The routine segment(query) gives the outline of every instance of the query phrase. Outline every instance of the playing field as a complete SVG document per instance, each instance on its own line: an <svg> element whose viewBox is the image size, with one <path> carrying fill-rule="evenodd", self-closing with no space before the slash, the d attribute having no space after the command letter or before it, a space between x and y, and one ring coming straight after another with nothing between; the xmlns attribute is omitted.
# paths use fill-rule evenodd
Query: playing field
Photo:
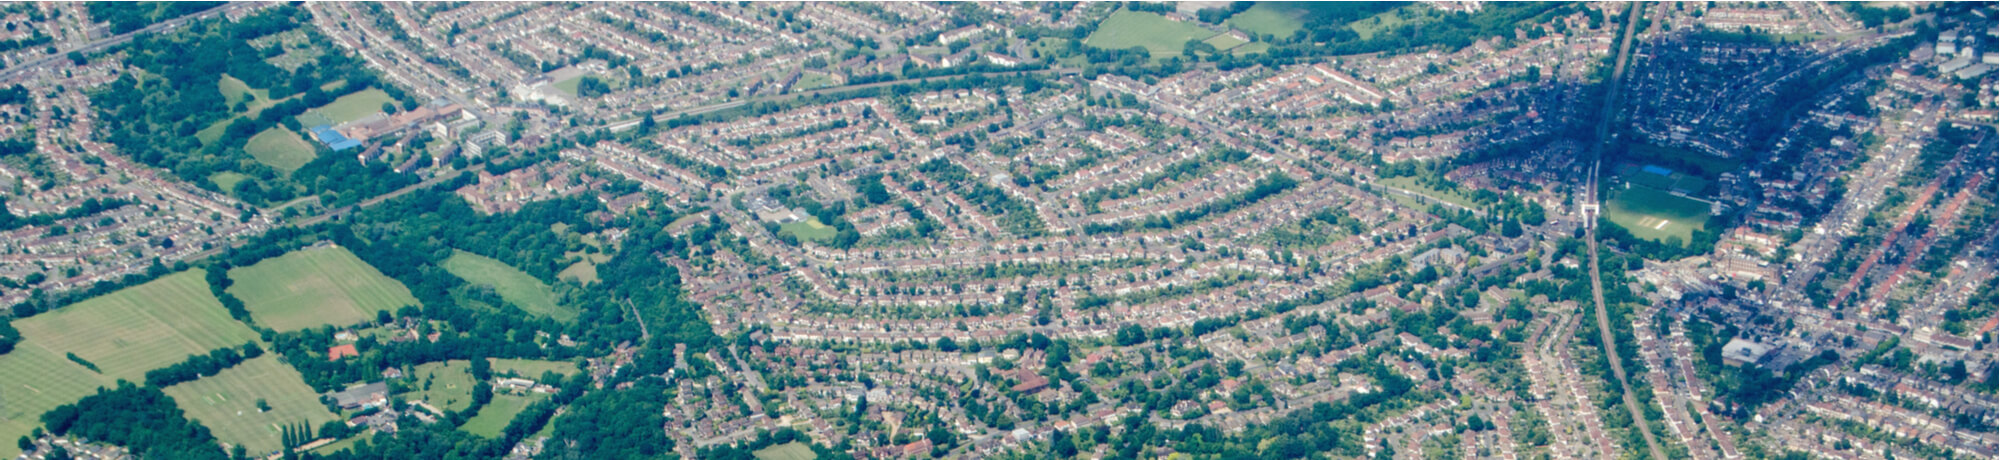
<svg viewBox="0 0 2000 460"><path fill-rule="evenodd" d="M1228 51L1238 46L1248 43L1247 41L1230 34L1220 34L1205 40L1204 43L1214 47L1219 51Z"/></svg>
<svg viewBox="0 0 2000 460"><path fill-rule="evenodd" d="M447 271L471 283L486 286L495 290L501 298L520 307L527 312L546 316L563 321L572 321L579 315L577 310L558 305L554 293L550 287L539 280L511 266L497 260L471 253L455 250L452 256L445 260L442 265Z"/></svg>
<svg viewBox="0 0 2000 460"><path fill-rule="evenodd" d="M817 457L810 448L801 442L794 441L789 443L770 446L753 452L753 456L760 460L812 460Z"/></svg>
<svg viewBox="0 0 2000 460"><path fill-rule="evenodd" d="M1468 208L1478 209L1478 205L1467 196L1460 193L1435 189L1419 183L1415 177L1397 177L1395 178L1381 179L1377 181L1383 185L1426 196ZM1423 208L1428 208L1430 203L1426 203Z"/></svg>
<svg viewBox="0 0 2000 460"><path fill-rule="evenodd" d="M260 162L288 173L314 160L317 154L313 146L298 134L282 126L276 126L259 133L248 140L243 150Z"/></svg>
<svg viewBox="0 0 2000 460"><path fill-rule="evenodd" d="M330 124L335 125L348 122L380 112L383 103L394 101L388 94L381 90L372 88L342 96L324 106L308 111L307 115L318 115ZM308 127L314 126L303 122L307 120L302 114L300 121Z"/></svg>
<svg viewBox="0 0 2000 460"><path fill-rule="evenodd" d="M405 286L385 276L343 248L327 246L304 249L266 260L252 266L232 269L229 274L233 284L228 291L243 301L257 323L281 332L292 331L329 324L343 326L373 319L377 311L391 310L418 303Z"/></svg>
<svg viewBox="0 0 2000 460"><path fill-rule="evenodd" d="M318 401L319 395L303 382L301 375L291 367L280 362L275 355L267 355L249 360L212 376L168 387L164 390L188 416L206 426L222 441L242 445L254 455L278 451L282 446L280 426L304 421L316 430L321 423L337 418ZM256 404L261 398L272 410L260 412Z"/></svg>
<svg viewBox="0 0 2000 460"><path fill-rule="evenodd" d="M1270 35L1282 38L1288 37L1303 26L1302 16L1303 12L1281 3L1261 2L1248 9L1231 17L1224 24L1257 35Z"/></svg>
<svg viewBox="0 0 2000 460"><path fill-rule="evenodd" d="M469 372L470 362L465 360L451 360L443 363L427 363L417 366L409 375L415 380L411 385L414 391L397 396L407 401L425 401L441 410L454 411L463 410L471 405L471 392L474 382Z"/></svg>
<svg viewBox="0 0 2000 460"><path fill-rule="evenodd" d="M206 353L217 348L238 346L257 337L255 332L232 318L210 293L201 270L190 270L14 322L25 340L23 347L45 347L57 357L72 352L98 366L106 376L142 382L146 371L183 361L189 354Z"/></svg>
<svg viewBox="0 0 2000 460"><path fill-rule="evenodd" d="M1125 49L1137 46L1146 48L1154 58L1163 58L1180 55L1188 40L1209 38L1217 33L1191 23L1174 21L1156 13L1128 11L1116 12L1100 23L1098 28L1085 40L1085 44L1104 49Z"/></svg>
<svg viewBox="0 0 2000 460"><path fill-rule="evenodd" d="M565 376L572 376L580 371L573 362L514 359L499 359L489 358L494 375L501 376L511 374L530 379L538 379L546 372L552 371Z"/></svg>
<svg viewBox="0 0 2000 460"><path fill-rule="evenodd" d="M789 233L801 239L816 241L823 241L833 238L838 233L834 228L818 221L816 217L809 217L803 220L780 224L780 233Z"/></svg>
<svg viewBox="0 0 2000 460"><path fill-rule="evenodd" d="M98 387L114 385L114 378L98 374L68 360L58 352L52 352L33 342L22 342L13 351L0 357L0 438L16 439L29 434L33 428L40 425L39 418L43 413L60 405L71 403L93 393ZM15 443L0 443L0 458L15 458L21 453Z"/></svg>
<svg viewBox="0 0 2000 460"><path fill-rule="evenodd" d="M467 420L459 429L470 433L489 438L499 437L505 428L517 414L533 403L547 398L548 394L530 393L525 396L505 394L496 394L488 404L480 410L478 415Z"/></svg>
<svg viewBox="0 0 2000 460"><path fill-rule="evenodd" d="M577 96L577 92L583 75L578 75L561 81L555 82L552 86L565 95L573 98Z"/></svg>
<svg viewBox="0 0 2000 460"><path fill-rule="evenodd" d="M1703 228L1709 217L1709 205L1703 202L1670 194L1666 192L1646 187L1635 186L1628 189L1616 190L1606 203L1605 214L1612 222L1624 228L1637 237L1660 241L1675 235L1683 242L1691 241L1692 233Z"/></svg>

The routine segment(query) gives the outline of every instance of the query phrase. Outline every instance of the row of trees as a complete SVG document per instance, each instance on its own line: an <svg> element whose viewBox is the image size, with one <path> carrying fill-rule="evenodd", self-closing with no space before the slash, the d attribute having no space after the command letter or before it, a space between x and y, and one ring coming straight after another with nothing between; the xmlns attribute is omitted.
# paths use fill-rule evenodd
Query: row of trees
<svg viewBox="0 0 2000 460"><path fill-rule="evenodd" d="M184 361L147 372L145 378L148 385L164 388L180 383L214 375L247 359L253 359L263 355L264 350L253 341L246 343L237 349L227 348L219 348L204 355L190 354Z"/></svg>

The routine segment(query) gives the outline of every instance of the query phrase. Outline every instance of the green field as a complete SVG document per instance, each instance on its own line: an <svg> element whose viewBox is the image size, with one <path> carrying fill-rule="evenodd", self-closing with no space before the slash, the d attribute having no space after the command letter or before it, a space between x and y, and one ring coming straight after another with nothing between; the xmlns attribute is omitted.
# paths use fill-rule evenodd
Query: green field
<svg viewBox="0 0 2000 460"><path fill-rule="evenodd" d="M1393 30L1422 17L1431 10L1426 6L1416 6L1412 5L1389 10L1370 17L1349 23L1349 29L1354 31L1363 40L1369 40L1374 38L1376 34L1386 30Z"/></svg>
<svg viewBox="0 0 2000 460"><path fill-rule="evenodd" d="M68 360L58 352L52 352L33 342L23 342L12 352L0 356L0 437L15 439L29 434L34 427L40 426L39 416L57 406L71 403L93 393L98 387L114 385L114 378L98 374ZM20 452L15 443L0 443L0 457L11 458L19 456Z"/></svg>
<svg viewBox="0 0 2000 460"><path fill-rule="evenodd" d="M361 440L372 439L374 431L367 431L360 434L313 449L313 452L320 455L325 455L348 449L359 443Z"/></svg>
<svg viewBox="0 0 2000 460"><path fill-rule="evenodd" d="M276 126L259 133L248 140L244 150L260 162L285 172L289 173L316 159L317 153L312 145L296 133L283 126Z"/></svg>
<svg viewBox="0 0 2000 460"><path fill-rule="evenodd" d="M258 337L256 333L231 317L209 291L201 270L190 270L14 322L26 342L23 347L44 347L58 356L71 352L97 365L106 376L140 382L146 371L183 361L189 354L205 353L216 348L239 346Z"/></svg>
<svg viewBox="0 0 2000 460"><path fill-rule="evenodd" d="M577 97L577 93L583 74L553 83L553 87L565 95L572 98Z"/></svg>
<svg viewBox="0 0 2000 460"><path fill-rule="evenodd" d="M1252 42L1235 48L1231 50L1231 54L1241 56L1261 53L1269 50L1272 45L1264 42Z"/></svg>
<svg viewBox="0 0 2000 460"><path fill-rule="evenodd" d="M1614 191L1605 205L1605 216L1614 223L1624 228L1637 237L1661 242L1669 237L1678 237L1683 244L1691 240L1693 232L1703 229L1709 217L1709 205L1700 201L1678 196L1651 188L1640 186Z"/></svg>
<svg viewBox="0 0 2000 460"><path fill-rule="evenodd" d="M797 82L792 86L792 91L801 91L817 89L836 86L839 82L829 74L821 72L806 72L800 76Z"/></svg>
<svg viewBox="0 0 2000 460"><path fill-rule="evenodd" d="M837 231L832 227L822 223L815 217L809 217L804 220L796 221L780 225L780 233L789 233L803 240L820 241L826 241L837 235Z"/></svg>
<svg viewBox="0 0 2000 460"><path fill-rule="evenodd" d="M609 260L611 256L607 254L590 254L584 256L558 273L558 279L571 279L585 285L598 281L597 272L595 268L596 264Z"/></svg>
<svg viewBox="0 0 2000 460"><path fill-rule="evenodd" d="M489 438L497 438L516 415L535 402L545 399L550 395L538 393L531 393L525 396L506 394L496 394L488 404L480 410L479 414L469 419L458 428L469 433Z"/></svg>
<svg viewBox="0 0 2000 460"><path fill-rule="evenodd" d="M471 403L471 392L474 382L469 372L470 362L465 360L451 360L443 363L436 362L421 364L407 375L413 380L411 384L413 391L398 396L407 401L425 401L441 410L456 411L468 408Z"/></svg>
<svg viewBox="0 0 2000 460"><path fill-rule="evenodd" d="M227 191L233 190L236 184L251 178L245 174L229 171L225 171L210 175L209 179L217 185L220 190Z"/></svg>
<svg viewBox="0 0 2000 460"><path fill-rule="evenodd" d="M1219 34L1204 41L1207 44L1214 47L1219 51L1228 51L1238 46L1244 45L1249 42L1229 34Z"/></svg>
<svg viewBox="0 0 2000 460"><path fill-rule="evenodd" d="M579 311L557 304L554 292L548 285L522 271L497 260L466 252L455 250L452 256L443 262L443 269L471 283L486 286L495 290L500 297L530 313L539 314L563 321L574 321Z"/></svg>
<svg viewBox="0 0 2000 460"><path fill-rule="evenodd" d="M383 103L394 101L388 94L379 89L370 88L366 90L348 94L338 98L324 106L310 110L306 114L322 116L327 124L336 125L359 119L380 112ZM302 115L300 119L303 125L309 127L315 125L303 123L308 120Z"/></svg>
<svg viewBox="0 0 2000 460"><path fill-rule="evenodd" d="M220 77L217 87L224 97L227 105L233 106L240 102L264 100L268 99L268 91L253 89L244 82L232 76L225 74Z"/></svg>
<svg viewBox="0 0 2000 460"><path fill-rule="evenodd" d="M196 137L205 145L214 143L220 138L229 124L242 117L256 117L265 109L284 101L300 96L294 95L281 100L270 100L268 90L252 88L240 80L226 74L219 77L218 88L233 111L236 102L246 102L246 111L213 123L196 133Z"/></svg>
<svg viewBox="0 0 2000 460"><path fill-rule="evenodd" d="M1224 24L1257 35L1270 35L1282 38L1288 37L1303 26L1302 17L1305 13L1290 6L1279 3L1260 2L1250 8L1229 18Z"/></svg>
<svg viewBox="0 0 2000 460"><path fill-rule="evenodd" d="M797 441L771 446L753 452L753 456L760 460L812 460L816 458L816 454L806 445Z"/></svg>
<svg viewBox="0 0 2000 460"><path fill-rule="evenodd" d="M1137 46L1146 48L1155 59L1180 55L1188 40L1209 38L1217 33L1191 23L1174 21L1156 13L1128 11L1116 12L1100 23L1098 28L1085 40L1085 44L1104 49L1125 49Z"/></svg>
<svg viewBox="0 0 2000 460"><path fill-rule="evenodd" d="M252 359L212 376L168 387L164 390L189 417L208 427L218 439L230 443L243 445L249 452L258 454L278 451L282 446L280 426L303 421L316 429L319 425L337 417L318 401L319 395L304 383L298 371L279 361L276 355L268 355ZM260 412L256 402L261 399L270 406L272 410Z"/></svg>
<svg viewBox="0 0 2000 460"><path fill-rule="evenodd" d="M1446 202L1473 209L1479 209L1478 205L1472 201L1470 197L1458 192L1438 190L1418 183L1416 177L1397 177L1377 180L1380 184L1431 197ZM1425 203L1421 208L1425 209L1429 208L1429 203Z"/></svg>
<svg viewBox="0 0 2000 460"><path fill-rule="evenodd" d="M383 275L345 249L337 247L317 247L304 249L266 260L252 266L233 269L228 273L233 282L229 292L241 299L257 323L281 332L291 331L327 325L344 326L372 320L377 311L393 310L408 305L418 305L409 290L400 283Z"/></svg>
<svg viewBox="0 0 2000 460"><path fill-rule="evenodd" d="M565 376L574 375L580 371L573 362L514 359L501 359L489 358L494 375L499 376L511 374L530 379L538 379L546 372L552 371Z"/></svg>

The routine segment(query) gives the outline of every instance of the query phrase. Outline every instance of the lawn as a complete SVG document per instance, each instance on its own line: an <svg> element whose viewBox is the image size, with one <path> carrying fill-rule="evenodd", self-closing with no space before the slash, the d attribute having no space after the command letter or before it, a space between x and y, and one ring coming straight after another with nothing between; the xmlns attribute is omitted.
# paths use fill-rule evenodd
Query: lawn
<svg viewBox="0 0 2000 460"><path fill-rule="evenodd" d="M33 342L24 342L11 352L0 356L0 438L16 439L29 434L34 427L40 426L39 416L57 406L71 403L91 394L99 387L113 385L115 379L96 373L68 360L59 352L52 352ZM0 457L16 458L21 453L15 443L0 443Z"/></svg>
<svg viewBox="0 0 2000 460"><path fill-rule="evenodd" d="M236 184L241 182L251 177L241 173L230 171L225 171L210 175L209 179L217 185L219 190L228 191L233 190Z"/></svg>
<svg viewBox="0 0 2000 460"><path fill-rule="evenodd" d="M146 371L183 361L190 354L206 353L217 348L239 346L258 337L256 333L231 317L209 291L201 270L189 270L52 311L13 322L26 342L22 348L44 347L59 357L72 352L98 366L105 376L140 382Z"/></svg>
<svg viewBox="0 0 2000 460"><path fill-rule="evenodd" d="M790 233L796 237L807 240L818 241L826 241L836 236L837 232L834 228L818 221L816 217L809 217L806 219L780 225L780 233Z"/></svg>
<svg viewBox="0 0 2000 460"><path fill-rule="evenodd" d="M1278 3L1260 2L1249 9L1235 15L1223 22L1227 25L1257 35L1270 35L1281 38L1288 37L1303 26L1302 16L1304 12L1290 6Z"/></svg>
<svg viewBox="0 0 2000 460"><path fill-rule="evenodd" d="M400 395L405 401L425 401L441 410L456 411L468 408L471 403L471 391L475 382L469 372L470 362L465 360L452 360L441 363L435 362L418 365L409 375L414 381L411 385L414 391Z"/></svg>
<svg viewBox="0 0 2000 460"><path fill-rule="evenodd" d="M550 395L539 393L530 393L525 396L506 394L496 394L490 402L476 416L469 419L459 427L462 431L489 438L497 438L514 417L535 402L545 399Z"/></svg>
<svg viewBox="0 0 2000 460"><path fill-rule="evenodd" d="M343 248L326 246L299 250L246 267L232 269L229 274L234 283L228 291L241 299L257 323L280 332L294 331L328 324L343 326L372 320L377 312L418 304L407 288L398 282L385 276Z"/></svg>
<svg viewBox="0 0 2000 460"><path fill-rule="evenodd" d="M574 280L585 286L598 281L598 276L594 265L602 261L594 261L589 258L585 258L570 265L558 273L558 279L569 279ZM591 257L603 256L604 260L608 260L609 255L592 255Z"/></svg>
<svg viewBox="0 0 2000 460"><path fill-rule="evenodd" d="M1252 42L1235 48L1229 52L1234 55L1241 56L1251 55L1268 51L1271 47L1270 43L1260 42Z"/></svg>
<svg viewBox="0 0 2000 460"><path fill-rule="evenodd" d="M577 97L577 93L583 74L560 81L555 82L552 86L565 95L572 98Z"/></svg>
<svg viewBox="0 0 2000 460"><path fill-rule="evenodd" d="M1204 41L1206 43L1214 47L1219 51L1228 51L1238 46L1248 43L1248 42L1229 34L1219 34Z"/></svg>
<svg viewBox="0 0 2000 460"><path fill-rule="evenodd" d="M218 87L225 99L225 103L232 107L239 102L252 101L259 101L268 99L268 91L253 89L244 82L225 73L219 78Z"/></svg>
<svg viewBox="0 0 2000 460"><path fill-rule="evenodd" d="M1416 177L1397 177L1378 180L1381 184L1410 192L1435 198L1446 202L1473 209L1479 209L1478 205L1467 196L1461 193L1435 189L1418 183ZM1428 208L1430 204L1426 203L1422 208Z"/></svg>
<svg viewBox="0 0 2000 460"><path fill-rule="evenodd" d="M229 125L237 119L244 117L256 117L265 109L284 101L299 97L295 94L282 100L271 100L268 96L269 90L252 88L240 80L226 74L219 77L218 88L233 111L236 102L246 101L246 111L235 116L217 121L197 132L196 137L205 145L214 143L219 139Z"/></svg>
<svg viewBox="0 0 2000 460"><path fill-rule="evenodd" d="M285 172L289 173L316 159L317 153L314 147L298 134L283 126L277 126L265 130L249 139L243 150L260 162Z"/></svg>
<svg viewBox="0 0 2000 460"><path fill-rule="evenodd" d="M512 359L501 359L489 358L494 375L503 376L510 374L518 375L523 378L538 379L546 372L552 371L565 376L570 376L580 372L574 363L563 361L555 361Z"/></svg>
<svg viewBox="0 0 2000 460"><path fill-rule="evenodd" d="M1355 21L1349 24L1349 29L1355 31L1361 40L1369 40L1374 38L1377 33L1388 30L1393 30L1420 18L1430 10L1428 6L1413 6L1397 8L1382 12L1371 17Z"/></svg>
<svg viewBox="0 0 2000 460"><path fill-rule="evenodd" d="M1098 28L1085 40L1085 44L1104 49L1125 49L1137 46L1146 48L1154 58L1165 58L1180 55L1187 41L1191 39L1203 39L1215 36L1215 32L1191 23L1175 21L1154 13L1124 10L1115 13L1100 23Z"/></svg>
<svg viewBox="0 0 2000 460"><path fill-rule="evenodd" d="M324 106L310 110L307 114L316 114L325 119L329 124L336 125L359 119L380 112L382 104L393 101L388 94L379 89L370 88L365 90L345 95ZM307 120L301 117L302 124ZM314 125L305 124L308 128Z"/></svg>
<svg viewBox="0 0 2000 460"><path fill-rule="evenodd" d="M1642 186L1614 191L1610 199L1606 202L1605 215L1614 223L1626 229L1636 237L1662 242L1669 237L1678 237L1681 242L1691 241L1692 233L1703 229L1709 217L1709 205L1703 202L1670 194L1666 192Z"/></svg>
<svg viewBox="0 0 2000 460"><path fill-rule="evenodd" d="M362 433L348 438L315 448L313 452L320 455L326 455L348 449L359 443L362 440L373 438L373 431L367 431Z"/></svg>
<svg viewBox="0 0 2000 460"><path fill-rule="evenodd" d="M803 91L836 86L839 81L829 74L822 72L804 72L792 88L795 91Z"/></svg>
<svg viewBox="0 0 2000 460"><path fill-rule="evenodd" d="M562 321L572 321L576 319L578 311L557 304L554 292L548 285L518 269L497 260L466 252L454 250L454 254L441 264L447 271L471 283L493 288L501 298L531 313L543 315Z"/></svg>
<svg viewBox="0 0 2000 460"><path fill-rule="evenodd" d="M770 446L753 452L753 456L760 460L812 460L817 457L812 450L802 442L794 441L788 443Z"/></svg>
<svg viewBox="0 0 2000 460"><path fill-rule="evenodd" d="M209 428L217 438L225 442L242 445L253 454L276 452L282 448L281 426L302 421L315 428L327 421L337 418L318 401L319 395L304 383L298 371L279 361L276 355L268 355L252 359L212 376L168 387L164 390L188 416ZM261 399L271 407L271 411L259 411L256 403Z"/></svg>

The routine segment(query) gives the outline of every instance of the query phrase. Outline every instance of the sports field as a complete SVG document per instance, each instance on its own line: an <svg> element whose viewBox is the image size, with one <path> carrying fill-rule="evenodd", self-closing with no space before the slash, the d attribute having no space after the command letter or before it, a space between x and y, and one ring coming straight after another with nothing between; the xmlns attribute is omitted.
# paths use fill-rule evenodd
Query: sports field
<svg viewBox="0 0 2000 460"><path fill-rule="evenodd" d="M465 360L451 360L443 363L436 362L421 364L408 374L414 380L411 384L413 391L397 396L406 401L425 401L441 410L454 411L463 410L471 405L471 392L474 382L469 372L470 362Z"/></svg>
<svg viewBox="0 0 2000 460"><path fill-rule="evenodd" d="M222 441L242 445L253 454L274 452L282 448L280 425L303 421L316 429L321 423L337 418L318 401L319 395L303 382L301 375L291 367L280 362L275 355L268 355L245 361L216 375L168 387L164 390L188 416L206 426ZM259 411L256 402L261 399L271 407L270 411Z"/></svg>
<svg viewBox="0 0 2000 460"><path fill-rule="evenodd" d="M807 217L806 219L780 225L780 233L790 233L803 240L824 241L832 238L837 235L837 231L832 227L822 223L815 217Z"/></svg>
<svg viewBox="0 0 2000 460"><path fill-rule="evenodd" d="M488 358L495 376L504 376L511 373L527 379L539 379L545 372L552 371L565 376L572 376L580 371L573 362L514 359L502 359Z"/></svg>
<svg viewBox="0 0 2000 460"><path fill-rule="evenodd" d="M562 321L572 321L579 315L577 310L558 305L553 290L543 282L503 262L475 254L455 250L452 256L446 259L442 265L447 271L471 283L487 286L493 289L505 300L531 313L547 316Z"/></svg>
<svg viewBox="0 0 2000 460"><path fill-rule="evenodd" d="M190 270L14 322L25 341L23 348L44 347L58 357L71 352L97 365L106 376L140 382L146 371L180 362L190 354L206 353L217 348L238 346L258 337L256 333L231 317L209 291L201 270Z"/></svg>
<svg viewBox="0 0 2000 460"><path fill-rule="evenodd" d="M1100 23L1098 28L1085 40L1085 44L1104 49L1125 49L1137 46L1146 48L1154 58L1179 56L1189 39L1204 39L1214 36L1214 32L1191 23L1174 21L1158 14L1125 10L1115 13Z"/></svg>
<svg viewBox="0 0 2000 460"><path fill-rule="evenodd" d="M323 118L329 124L336 125L365 117L376 113L381 112L381 105L386 102L394 102L387 93L379 89L370 88L366 90L348 94L338 98L324 106L310 110L299 118L304 125L310 127L314 125L304 123L307 119L304 115L316 115Z"/></svg>
<svg viewBox="0 0 2000 460"><path fill-rule="evenodd" d="M29 434L34 427L40 426L39 416L56 406L71 403L91 394L99 387L114 385L114 378L98 374L68 360L58 352L52 352L33 342L23 342L7 355L0 355L0 438L16 439ZM15 443L0 443L0 457L11 458L19 456L20 452Z"/></svg>
<svg viewBox="0 0 2000 460"><path fill-rule="evenodd" d="M477 416L471 418L458 428L469 433L489 438L499 437L506 427L516 415L533 403L548 398L547 394L531 393L524 396L505 394L496 394L487 406L483 407Z"/></svg>
<svg viewBox="0 0 2000 460"><path fill-rule="evenodd" d="M1257 35L1270 35L1282 38L1288 37L1303 26L1302 16L1304 12L1281 3L1260 2L1249 9L1230 17L1224 24Z"/></svg>
<svg viewBox="0 0 2000 460"><path fill-rule="evenodd" d="M317 154L313 146L298 134L282 126L278 126L267 129L250 138L243 150L260 162L288 173L314 160Z"/></svg>
<svg viewBox="0 0 2000 460"><path fill-rule="evenodd" d="M304 329L329 324L341 326L372 320L377 312L418 304L407 288L398 282L385 276L343 248L327 246L304 249L266 260L252 266L232 269L229 274L234 283L228 291L242 300L258 324L282 332Z"/></svg>
<svg viewBox="0 0 2000 460"><path fill-rule="evenodd" d="M817 457L810 448L801 442L794 441L788 443L770 446L753 452L753 456L760 460L812 460Z"/></svg>
<svg viewBox="0 0 2000 460"><path fill-rule="evenodd" d="M1700 201L1678 196L1648 187L1636 186L1613 191L1605 207L1605 216L1614 223L1624 228L1637 237L1658 241L1677 236L1684 243L1691 240L1693 232L1703 229L1709 217L1709 205Z"/></svg>

